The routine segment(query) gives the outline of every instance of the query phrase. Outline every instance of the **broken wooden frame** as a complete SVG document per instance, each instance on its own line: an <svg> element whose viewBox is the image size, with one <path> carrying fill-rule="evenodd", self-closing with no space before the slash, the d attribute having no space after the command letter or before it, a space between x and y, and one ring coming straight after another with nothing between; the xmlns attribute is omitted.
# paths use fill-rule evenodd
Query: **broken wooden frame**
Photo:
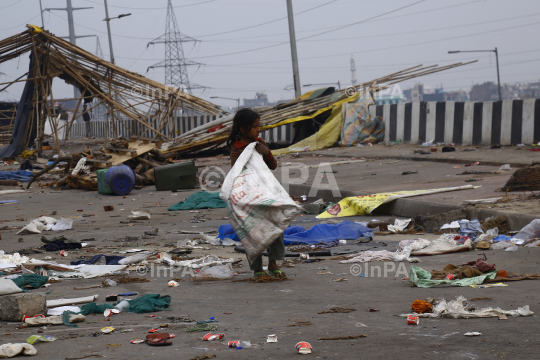
<svg viewBox="0 0 540 360"><path fill-rule="evenodd" d="M45 121L50 121L54 139L54 148L59 152L58 130L64 128L66 141L74 121L82 115L79 110L83 103L90 103L92 99L96 98L107 107L107 125L110 118L114 125L116 119L133 136L147 136L150 132L156 138L160 137L165 140L172 140L163 133L163 129L170 124L172 119L180 109L188 110L197 113L220 115L227 113L212 103L169 86L157 82L106 61L65 40L58 37L34 25L27 25L28 30L0 41L0 63L16 58L26 53L33 51L35 55L33 78L21 80L27 73L7 84L6 88L17 82L26 81L33 81L35 85L32 97L32 107L25 137L26 145L33 130L37 129L37 149L40 153L42 149L43 131ZM54 109L54 98L52 90L52 80L57 77L80 90L81 96L72 100L79 100L73 118L60 129L58 125L58 115ZM125 125L124 119L132 119L141 125L138 131ZM116 138L116 127L112 127Z"/></svg>

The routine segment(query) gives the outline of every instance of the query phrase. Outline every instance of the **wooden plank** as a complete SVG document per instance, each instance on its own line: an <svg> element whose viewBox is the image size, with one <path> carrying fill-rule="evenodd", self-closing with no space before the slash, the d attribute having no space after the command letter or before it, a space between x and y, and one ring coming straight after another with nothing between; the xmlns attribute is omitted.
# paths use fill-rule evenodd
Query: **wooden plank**
<svg viewBox="0 0 540 360"><path fill-rule="evenodd" d="M129 154L132 156L130 157L135 157L139 156L139 155L136 149L129 149L117 148L110 146L109 145L106 149L108 153L117 153L121 155Z"/></svg>
<svg viewBox="0 0 540 360"><path fill-rule="evenodd" d="M138 140L138 141L129 143L129 150L136 150L138 155L137 156L143 155L151 150L157 148L156 144L150 143L145 145L142 141ZM133 158L131 154L122 155L115 153L111 153L111 158L110 160L113 166L119 165L123 163L128 160ZM127 148L122 150L128 150Z"/></svg>

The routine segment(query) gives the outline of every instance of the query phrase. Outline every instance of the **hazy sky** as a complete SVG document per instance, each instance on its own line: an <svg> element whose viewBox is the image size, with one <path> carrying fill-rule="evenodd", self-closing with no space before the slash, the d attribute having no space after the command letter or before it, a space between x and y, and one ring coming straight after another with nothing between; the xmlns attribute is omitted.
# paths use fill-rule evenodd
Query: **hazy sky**
<svg viewBox="0 0 540 360"><path fill-rule="evenodd" d="M293 0L301 84L340 82L344 87L351 83L350 56L355 56L358 82L362 82L418 64L442 64L479 59L478 63L413 80L434 87L442 86L447 90L470 88L471 84L496 80L495 56L489 53L449 55L447 50L473 50L498 48L500 53L501 82L510 83L540 80L540 46L537 41L540 30L540 0L526 0ZM196 89L193 94L208 99L212 96L253 98L256 91L267 91L270 101L293 98L295 92L283 90L293 83L286 6L286 0L173 0L180 32L202 41L195 43L184 43L185 57L206 65L189 69L190 81L210 88L204 91ZM132 16L111 21L115 59L118 65L164 83L164 68L146 71L149 66L164 59L164 45L147 46L148 42L165 33L167 0L108 0L110 17L130 12ZM0 39L24 31L27 23L41 25L39 0L0 0ZM93 7L93 9L74 11L76 35L98 35L106 59L110 59L103 0L72 0L73 7ZM68 36L67 15L65 11L44 12L45 28L58 36ZM13 80L28 70L29 56L25 56L0 65L1 82ZM53 84L55 98L72 97L73 89L57 79ZM0 94L0 100L19 100L22 88L21 83ZM96 37L77 39L77 45L94 54L96 49ZM42 0L44 8L66 7L66 0ZM211 99L219 105L236 105L233 100ZM404 90L412 85L412 81L400 84ZM304 92L315 87L303 87Z"/></svg>

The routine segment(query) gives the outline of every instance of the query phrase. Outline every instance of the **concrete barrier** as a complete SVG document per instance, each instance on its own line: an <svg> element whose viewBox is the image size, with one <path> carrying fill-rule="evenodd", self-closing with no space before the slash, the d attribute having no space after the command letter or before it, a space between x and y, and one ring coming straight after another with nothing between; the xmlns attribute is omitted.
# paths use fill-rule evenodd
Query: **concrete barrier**
<svg viewBox="0 0 540 360"><path fill-rule="evenodd" d="M537 143L540 139L540 99L527 99L523 100L507 100L492 102L420 102L380 105L370 107L370 116L380 116L385 123L385 142L394 141L401 139L403 143L421 143L433 140L437 143L451 143L465 145L509 145Z"/></svg>

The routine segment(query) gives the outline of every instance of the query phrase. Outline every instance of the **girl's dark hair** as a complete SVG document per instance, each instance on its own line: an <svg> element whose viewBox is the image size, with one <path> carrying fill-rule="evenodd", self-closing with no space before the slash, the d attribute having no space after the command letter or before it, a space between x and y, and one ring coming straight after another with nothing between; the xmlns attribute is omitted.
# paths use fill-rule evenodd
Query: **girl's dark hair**
<svg viewBox="0 0 540 360"><path fill-rule="evenodd" d="M232 130L229 137L227 141L227 146L230 147L234 144L234 142L240 138L241 134L241 127L244 127L245 131L249 131L252 127L255 121L260 118L260 115L256 112L249 108L243 108L238 110L233 119Z"/></svg>

